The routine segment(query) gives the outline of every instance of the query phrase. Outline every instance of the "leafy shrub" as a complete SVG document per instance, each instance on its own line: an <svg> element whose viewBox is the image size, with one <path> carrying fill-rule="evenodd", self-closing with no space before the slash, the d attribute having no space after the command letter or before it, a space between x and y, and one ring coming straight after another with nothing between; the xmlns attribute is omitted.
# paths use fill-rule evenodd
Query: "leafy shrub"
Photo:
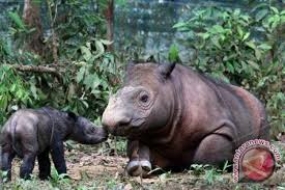
<svg viewBox="0 0 285 190"><path fill-rule="evenodd" d="M260 4L249 12L245 12L238 9L211 7L194 11L194 16L189 20L185 22L179 22L174 27L181 31L187 32L187 39L194 54L190 64L198 70L232 83L238 85L242 86L252 92L266 104L266 108L269 114L270 123L272 127L272 134L276 136L280 132L285 130L285 116L284 112L285 98L284 90L285 66L284 67L285 56L284 52L285 46L285 11L277 8L268 4Z"/></svg>
<svg viewBox="0 0 285 190"><path fill-rule="evenodd" d="M43 39L42 43L44 54L31 50L25 46L37 31L35 27L26 25L21 17L22 12L19 8L15 11L11 12L7 12L6 16L10 19L11 25L7 40L0 36L0 93L0 125L5 121L13 109L29 107L33 108L48 105L61 109L73 111L81 115L94 119L101 115L106 104L110 91L119 84L120 74L114 53L106 52L106 47L112 43L104 39L104 35L106 30L103 12L104 8L106 8L107 2L101 2L87 1L79 2L71 0L65 1L56 1L50 0L45 3L41 1L34 5L45 9L43 17L39 18L42 26L49 25L47 29L40 34ZM54 68L55 72L51 73L44 71L39 71L38 66L49 68ZM18 67L32 66L37 69L29 69L23 70Z"/></svg>

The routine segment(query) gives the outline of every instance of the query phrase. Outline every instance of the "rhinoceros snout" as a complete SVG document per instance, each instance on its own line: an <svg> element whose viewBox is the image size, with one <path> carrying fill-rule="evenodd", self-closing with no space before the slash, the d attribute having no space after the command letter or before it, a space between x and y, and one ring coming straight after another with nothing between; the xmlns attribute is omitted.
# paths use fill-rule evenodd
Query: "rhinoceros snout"
<svg viewBox="0 0 285 190"><path fill-rule="evenodd" d="M111 133L115 133L116 130L120 128L124 128L129 126L131 121L131 118L126 115L121 113L121 114L117 112L118 113L111 112L113 111L105 110L102 117L102 123L103 127L109 131Z"/></svg>

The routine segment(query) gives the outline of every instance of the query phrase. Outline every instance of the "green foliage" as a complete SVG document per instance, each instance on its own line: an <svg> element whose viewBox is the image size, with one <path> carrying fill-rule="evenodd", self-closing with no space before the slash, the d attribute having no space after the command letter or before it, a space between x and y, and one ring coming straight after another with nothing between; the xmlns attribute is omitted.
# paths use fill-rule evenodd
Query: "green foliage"
<svg viewBox="0 0 285 190"><path fill-rule="evenodd" d="M207 165L199 164L192 164L190 168L191 169L189 172L194 175L199 177L202 176L202 177L205 181L207 185L211 185L212 184L219 181L220 183L222 180L222 174L226 173L226 168L228 167L228 163L226 162L223 169L222 170L218 169L217 168L206 164Z"/></svg>
<svg viewBox="0 0 285 190"><path fill-rule="evenodd" d="M59 39L59 53L62 59L67 60L76 60L82 56L80 52L80 48L95 37L101 38L106 31L105 26L103 15L99 10L104 10L105 5L106 7L107 2L99 1L95 3L95 1L82 1L84 2L69 0L68 1L57 3L54 1L50 1L49 5L52 13L50 14L51 19L56 18L54 25L56 26L55 31L57 34ZM52 41L52 36L50 35L46 37L46 42ZM102 55L103 51L102 45L98 50ZM97 6L97 9L94 8ZM58 10L58 12L55 11Z"/></svg>
<svg viewBox="0 0 285 190"><path fill-rule="evenodd" d="M211 166L209 165L197 164L193 164L189 167L192 169L194 175L198 176L202 174L204 174L205 170Z"/></svg>
<svg viewBox="0 0 285 190"><path fill-rule="evenodd" d="M16 180L16 183L12 184L12 185L11 189L16 190L30 190L39 189L41 188L37 188L38 183L34 175L31 175L31 179L29 180L20 179L20 178Z"/></svg>
<svg viewBox="0 0 285 190"><path fill-rule="evenodd" d="M26 45L33 36L37 34L35 28L31 28L25 24L21 16L22 10L18 9L6 13L11 22L8 38L6 36L0 37L0 124L4 123L13 107L22 108L28 107L35 108L42 106L48 105L66 110L70 110L90 118L96 118L101 115L106 104L110 92L118 86L121 73L118 70L118 66L116 63L116 58L114 54L106 51L106 47L112 43L104 39L105 30L105 20L103 12L107 5L107 2L99 1L82 1L82 2L71 0L63 1L49 0L46 5L42 2L37 2L37 6L45 9L43 18L39 18L43 27L46 23L53 29L53 33L48 30L41 33L42 38L41 47L44 51L44 55L40 52L30 50ZM25 65L51 67L58 69L59 77L45 72L21 71L15 67L13 67L19 65Z"/></svg>
<svg viewBox="0 0 285 190"><path fill-rule="evenodd" d="M11 109L13 106L18 105L20 106L25 105L32 103L32 93L30 92L29 85L12 69L9 66L5 65L1 65L0 68L0 112L2 117L0 117L0 121L1 123L5 120L7 115L6 110Z"/></svg>
<svg viewBox="0 0 285 190"><path fill-rule="evenodd" d="M50 184L52 187L53 188L58 189L62 189L64 186L65 185L70 183L70 179L69 181L67 174L58 174L57 170L53 167L52 166L51 175L49 179Z"/></svg>
<svg viewBox="0 0 285 190"><path fill-rule="evenodd" d="M13 22L14 22L16 27L18 30L27 31L27 28L22 19L17 12L8 12L8 15ZM17 29L13 28L11 28L15 30Z"/></svg>
<svg viewBox="0 0 285 190"><path fill-rule="evenodd" d="M0 182L3 183L7 182L7 176L8 172L6 171L1 171L0 169Z"/></svg>
<svg viewBox="0 0 285 190"><path fill-rule="evenodd" d="M105 107L108 100L109 94L118 83L119 78L118 75L118 71L114 55L105 51L104 45L111 44L107 41L94 38L86 43L86 44L80 47L80 51L82 55L78 60L71 62L74 66L75 73L74 77L69 78L74 83L69 83L69 89L75 88L79 89L80 85L80 92L72 90L68 91L69 108L76 112L81 113L86 111L83 110L89 109L93 110L92 114L97 116L97 117L101 115ZM89 102L92 98L93 102L92 104Z"/></svg>
<svg viewBox="0 0 285 190"><path fill-rule="evenodd" d="M260 4L256 7L252 8L251 12L245 12L238 9L234 9L215 7L210 7L194 11L194 16L189 20L185 22L180 22L173 26L181 31L187 32L188 41L194 54L190 64L198 70L237 85L244 87L259 97L265 104L270 117L270 123L272 127L272 134L276 135L280 132L285 130L285 119L284 114L285 96L284 91L285 65L284 67L285 56L284 52L285 48L284 34L285 28L285 12L268 4Z"/></svg>
<svg viewBox="0 0 285 190"><path fill-rule="evenodd" d="M217 169L213 168L210 169L205 171L204 179L206 180L206 183L211 185L212 184L218 181L222 181L223 180L221 174Z"/></svg>
<svg viewBox="0 0 285 190"><path fill-rule="evenodd" d="M172 45L169 50L168 57L168 58L171 63L179 61L179 51L177 45Z"/></svg>

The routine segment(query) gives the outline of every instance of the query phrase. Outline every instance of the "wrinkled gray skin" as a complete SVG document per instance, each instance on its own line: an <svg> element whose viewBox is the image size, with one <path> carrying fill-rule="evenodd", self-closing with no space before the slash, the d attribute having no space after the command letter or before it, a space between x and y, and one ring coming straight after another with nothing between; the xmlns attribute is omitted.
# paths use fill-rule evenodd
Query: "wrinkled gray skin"
<svg viewBox="0 0 285 190"><path fill-rule="evenodd" d="M242 88L218 81L197 73L185 66L173 64L164 64L143 63L139 64L129 64L124 85L119 89L117 93L111 97L102 117L102 124L108 131L114 135L128 137L128 143L127 152L129 161L126 169L130 175L136 176L141 175L146 176L153 166L157 166L165 170L179 171L189 167L192 163L203 164L211 164L216 165L223 164L225 160L232 161L235 150L243 143L248 140L257 138L268 139L269 129L264 108L258 99Z"/></svg>
<svg viewBox="0 0 285 190"><path fill-rule="evenodd" d="M66 173L66 165L64 157L64 150L63 141L70 139L83 144L96 144L106 140L108 133L103 128L94 126L91 121L81 116L77 116L73 113L69 112L63 112L49 107L45 107L37 110L31 109L23 109L19 110L12 115L5 124L2 129L1 136L1 146L2 150L1 157L1 170L8 171L8 181L11 177L11 162L16 155L23 159L23 162L20 169L20 177L28 180L33 169L36 157L37 157L39 164L39 176L42 180L48 178L50 174L50 166L49 153L51 153L52 159L59 174Z"/></svg>

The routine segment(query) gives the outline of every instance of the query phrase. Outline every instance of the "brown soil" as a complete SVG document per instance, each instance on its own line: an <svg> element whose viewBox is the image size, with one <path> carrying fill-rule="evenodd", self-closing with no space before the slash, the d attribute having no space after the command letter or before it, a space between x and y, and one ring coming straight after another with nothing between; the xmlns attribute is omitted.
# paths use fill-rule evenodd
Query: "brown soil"
<svg viewBox="0 0 285 190"><path fill-rule="evenodd" d="M215 174L213 180L207 171L199 175L194 175L194 172L190 170L179 173L167 173L157 176L153 176L147 179L143 179L139 177L130 177L126 175L124 168L128 160L127 158L119 156L108 156L96 153L94 150L87 150L75 149L71 151L66 151L65 155L68 169L68 174L71 178L71 186L77 188L77 185L83 185L91 188L95 186L95 189L120 189L124 190L139 189L161 189L165 190L182 189L244 189L244 188L248 189L248 184L239 184L237 188L236 188L237 184L233 183L232 177L232 173ZM285 184L285 166L284 161L279 168L270 179L259 186L259 184L253 184L259 187L254 188L271 189L276 189L283 182L282 189ZM15 159L13 163L12 172L12 183L16 182L16 179L19 178L19 169L21 161L19 159ZM284 154L285 150L285 144L277 145ZM38 173L37 162L33 173L36 177ZM43 182L45 187L48 182Z"/></svg>

